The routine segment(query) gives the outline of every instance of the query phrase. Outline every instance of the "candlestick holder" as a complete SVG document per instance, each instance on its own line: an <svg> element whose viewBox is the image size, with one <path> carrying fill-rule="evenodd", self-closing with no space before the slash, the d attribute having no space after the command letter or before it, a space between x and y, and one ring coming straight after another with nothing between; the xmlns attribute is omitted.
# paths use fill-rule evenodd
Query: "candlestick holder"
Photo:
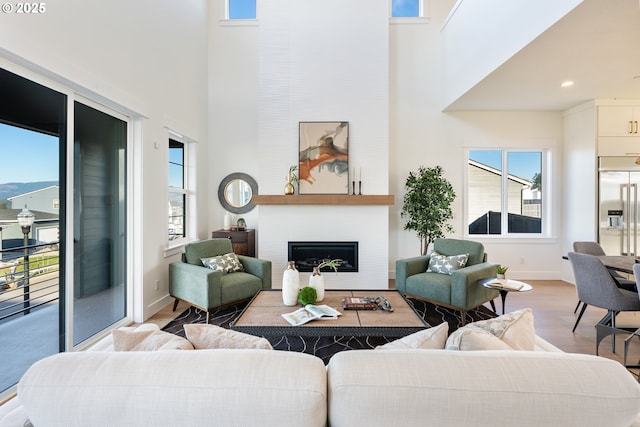
<svg viewBox="0 0 640 427"><path fill-rule="evenodd" d="M353 190L352 194L355 195L356 195L356 182L354 181L352 181L352 186Z"/></svg>
<svg viewBox="0 0 640 427"><path fill-rule="evenodd" d="M358 181L358 195L362 195L361 189L362 187L362 181Z"/></svg>

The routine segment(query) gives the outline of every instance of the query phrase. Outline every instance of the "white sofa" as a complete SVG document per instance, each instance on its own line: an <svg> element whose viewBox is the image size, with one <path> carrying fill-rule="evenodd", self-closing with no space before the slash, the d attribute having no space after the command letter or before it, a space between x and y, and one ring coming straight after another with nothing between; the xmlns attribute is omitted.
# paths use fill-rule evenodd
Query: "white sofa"
<svg viewBox="0 0 640 427"><path fill-rule="evenodd" d="M454 426L640 426L640 385L618 362L594 356L564 353L540 338L536 338L536 349L549 351L528 351L376 350L356 350L337 353L326 368L320 359L306 354L269 350L175 350L148 352L94 351L58 354L35 363L19 382L17 397L0 407L0 427L29 425L28 419L37 427L56 426L170 426L193 425L238 426L411 426L415 425Z"/></svg>

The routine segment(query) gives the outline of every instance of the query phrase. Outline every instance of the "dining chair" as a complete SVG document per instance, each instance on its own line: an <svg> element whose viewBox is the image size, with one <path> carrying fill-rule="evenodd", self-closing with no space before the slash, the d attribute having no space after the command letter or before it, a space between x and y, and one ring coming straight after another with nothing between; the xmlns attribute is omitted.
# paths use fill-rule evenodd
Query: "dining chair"
<svg viewBox="0 0 640 427"><path fill-rule="evenodd" d="M625 367L630 368L640 368L640 361L636 364L632 365L628 365L627 360L628 352L630 343L632 339L636 336L640 337L640 327L633 332L625 339L624 350L624 359L623 363ZM635 264L633 267L633 272L636 279L636 283L640 282L640 264ZM640 384L640 372L638 375L638 381Z"/></svg>
<svg viewBox="0 0 640 427"><path fill-rule="evenodd" d="M574 252L596 256L606 256L605 252L599 243L591 241L575 241L573 245ZM607 269L616 282L618 286L624 289L629 290L637 289L634 281L628 279L619 274L619 272L611 268ZM573 313L575 314L582 303L582 307L577 319L572 330L574 333L587 307L585 303L579 299Z"/></svg>
<svg viewBox="0 0 640 427"><path fill-rule="evenodd" d="M627 330L616 328L616 315L622 311L640 311L640 300L637 293L619 288L608 270L596 256L574 252L570 252L568 255L573 268L578 296L583 303L608 310L606 315L596 324L596 355L598 355L598 348L601 341L607 336L612 335L612 352L615 352L615 333L629 333Z"/></svg>

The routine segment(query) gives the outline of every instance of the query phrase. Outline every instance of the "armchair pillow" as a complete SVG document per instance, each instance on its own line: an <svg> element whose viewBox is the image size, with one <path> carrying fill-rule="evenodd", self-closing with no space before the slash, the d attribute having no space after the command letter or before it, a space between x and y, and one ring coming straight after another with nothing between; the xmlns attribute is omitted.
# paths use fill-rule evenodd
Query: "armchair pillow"
<svg viewBox="0 0 640 427"><path fill-rule="evenodd" d="M203 265L215 271L220 271L224 274L236 272L244 271L243 266L235 253L231 252L223 255L206 258L201 259Z"/></svg>
<svg viewBox="0 0 640 427"><path fill-rule="evenodd" d="M469 253L464 254L449 256L442 255L434 251L430 257L427 272L432 272L451 275L452 271L454 271L465 267L469 258Z"/></svg>

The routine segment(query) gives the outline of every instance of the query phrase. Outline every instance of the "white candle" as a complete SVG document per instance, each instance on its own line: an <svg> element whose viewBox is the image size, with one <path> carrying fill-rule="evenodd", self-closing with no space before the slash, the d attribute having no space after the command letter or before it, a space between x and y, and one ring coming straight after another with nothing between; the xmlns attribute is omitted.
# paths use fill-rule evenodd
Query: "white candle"
<svg viewBox="0 0 640 427"><path fill-rule="evenodd" d="M362 169L360 166L359 175L359 181L363 180L362 179Z"/></svg>

